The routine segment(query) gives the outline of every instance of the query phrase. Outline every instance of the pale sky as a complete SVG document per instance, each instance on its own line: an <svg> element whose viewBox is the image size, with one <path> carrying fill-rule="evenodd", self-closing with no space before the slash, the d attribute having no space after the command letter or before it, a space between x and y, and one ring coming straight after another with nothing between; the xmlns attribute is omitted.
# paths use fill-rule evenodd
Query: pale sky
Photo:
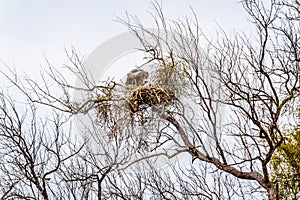
<svg viewBox="0 0 300 200"><path fill-rule="evenodd" d="M52 64L58 67L66 62L66 57L63 49L69 49L73 46L81 53L88 55L98 46L106 40L117 34L127 31L125 26L117 22L113 21L118 16L120 17L125 16L126 12L137 16L142 21L144 25L150 27L153 22L148 11L151 11L151 0L112 0L108 1L100 0L53 0L49 1L43 0L0 0L0 61L4 62L10 66L14 66L18 70L34 74L38 72L40 65L44 63L44 56L45 54ZM191 15L190 6L192 7L199 19L200 25L203 30L209 32L215 30L218 24L226 30L232 30L234 29L246 31L249 26L244 10L238 0L161 0L167 18L174 19Z"/></svg>

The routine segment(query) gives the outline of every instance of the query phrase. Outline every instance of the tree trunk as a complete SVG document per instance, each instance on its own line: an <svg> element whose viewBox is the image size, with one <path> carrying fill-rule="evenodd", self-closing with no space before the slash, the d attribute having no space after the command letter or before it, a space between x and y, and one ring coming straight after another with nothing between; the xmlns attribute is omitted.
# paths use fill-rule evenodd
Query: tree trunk
<svg viewBox="0 0 300 200"><path fill-rule="evenodd" d="M267 189L268 197L269 200L277 200L278 198L278 193L276 189L277 188L271 187Z"/></svg>

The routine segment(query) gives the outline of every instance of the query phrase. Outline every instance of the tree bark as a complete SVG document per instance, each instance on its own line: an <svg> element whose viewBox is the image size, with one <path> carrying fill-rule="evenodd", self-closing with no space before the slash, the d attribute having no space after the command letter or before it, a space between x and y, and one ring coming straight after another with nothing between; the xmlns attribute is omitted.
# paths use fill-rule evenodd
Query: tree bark
<svg viewBox="0 0 300 200"><path fill-rule="evenodd" d="M270 200L277 200L278 198L278 193L276 189L277 188L271 187L269 188L267 188L268 198Z"/></svg>

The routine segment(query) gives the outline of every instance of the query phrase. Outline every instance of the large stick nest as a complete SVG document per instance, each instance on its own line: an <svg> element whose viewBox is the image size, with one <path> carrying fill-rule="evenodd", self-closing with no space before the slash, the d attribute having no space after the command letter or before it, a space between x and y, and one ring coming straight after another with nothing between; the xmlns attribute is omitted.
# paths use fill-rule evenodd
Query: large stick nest
<svg viewBox="0 0 300 200"><path fill-rule="evenodd" d="M155 105L168 105L172 104L172 103L175 98L175 96L173 92L167 88L163 86L155 85L147 85L143 86L140 86L132 91L129 97L129 106L132 113L135 113L142 110Z"/></svg>

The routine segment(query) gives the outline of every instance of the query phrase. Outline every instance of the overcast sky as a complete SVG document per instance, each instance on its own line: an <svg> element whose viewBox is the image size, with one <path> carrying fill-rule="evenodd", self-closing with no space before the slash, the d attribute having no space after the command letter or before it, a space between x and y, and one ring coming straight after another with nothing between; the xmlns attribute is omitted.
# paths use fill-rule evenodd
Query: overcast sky
<svg viewBox="0 0 300 200"><path fill-rule="evenodd" d="M126 12L133 14L140 18L145 26L152 26L151 15L147 12L151 10L151 0L112 0L108 1L100 0L53 0L49 1L43 0L0 0L0 60L11 66L29 73L36 73L44 61L44 54L56 66L61 66L66 60L64 50L73 46L83 54L88 55L98 46L103 42L113 36L127 30L125 26L115 21L117 15L120 17L125 16ZM192 7L199 19L201 27L205 31L212 31L217 28L217 24L227 30L237 29L244 30L248 29L249 23L241 5L238 0L162 0L162 5L167 17L173 19L187 16L191 14L190 7Z"/></svg>

